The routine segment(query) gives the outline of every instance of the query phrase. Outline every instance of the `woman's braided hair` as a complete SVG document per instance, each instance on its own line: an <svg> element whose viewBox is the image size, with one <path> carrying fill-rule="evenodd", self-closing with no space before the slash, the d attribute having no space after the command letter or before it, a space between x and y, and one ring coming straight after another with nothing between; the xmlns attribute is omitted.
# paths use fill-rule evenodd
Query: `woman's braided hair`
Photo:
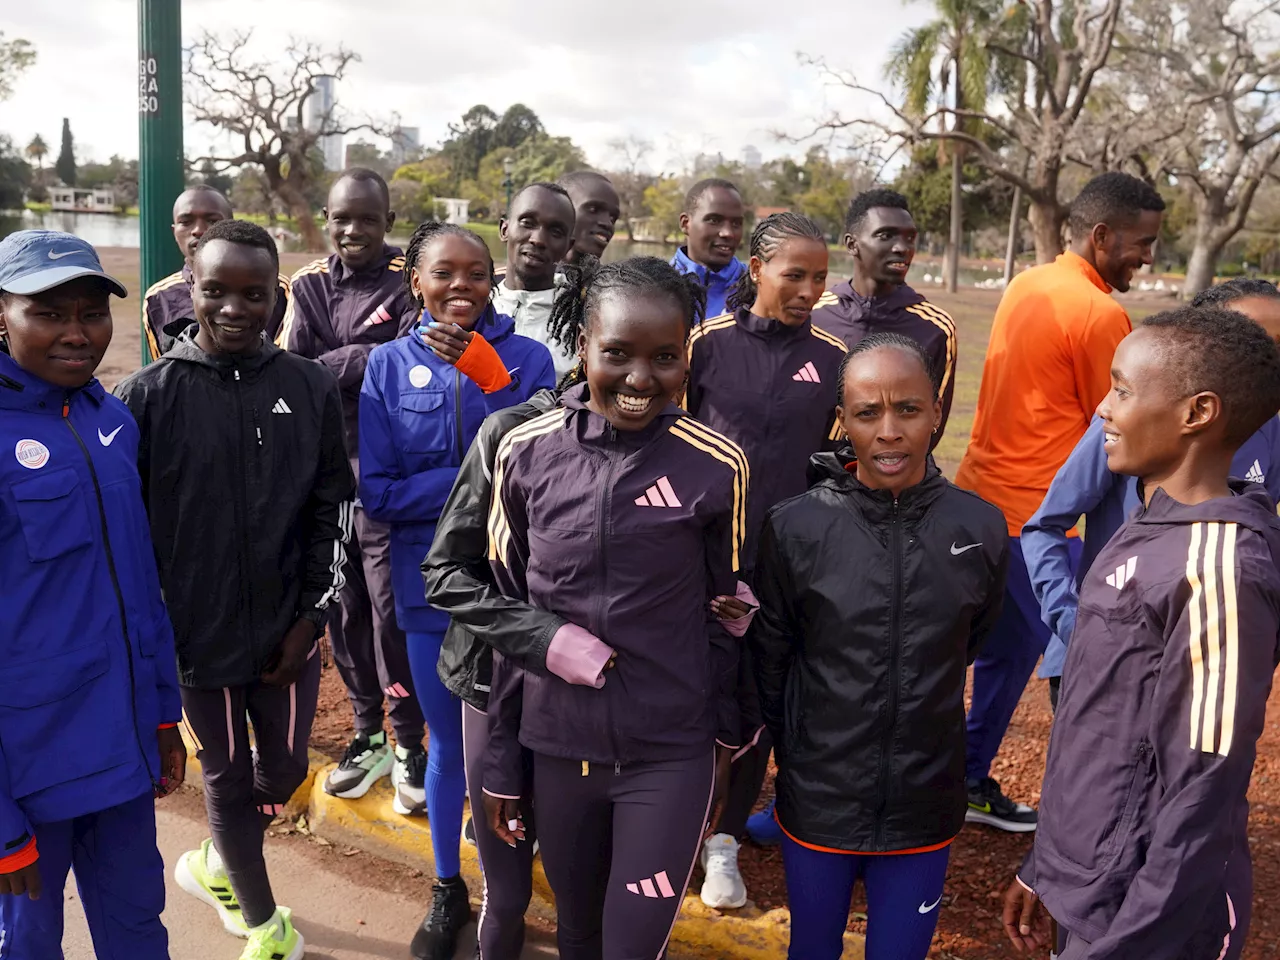
<svg viewBox="0 0 1280 960"><path fill-rule="evenodd" d="M420 309L424 308L423 300L413 287L412 272L417 266L422 249L432 240L441 235L452 234L472 240L484 249L488 258L491 288L497 285L493 259L486 242L476 233L460 225L434 220L428 220L419 224L412 235L406 250L405 259L404 280L410 294Z"/></svg>
<svg viewBox="0 0 1280 960"><path fill-rule="evenodd" d="M771 260L783 243L792 238L804 238L819 241L825 245L826 239L820 227L811 219L803 215L791 212L781 212L766 217L757 223L750 238L749 255L767 263ZM741 308L749 308L754 304L757 294L757 289L749 270L744 271L726 300L726 310L733 312Z"/></svg>

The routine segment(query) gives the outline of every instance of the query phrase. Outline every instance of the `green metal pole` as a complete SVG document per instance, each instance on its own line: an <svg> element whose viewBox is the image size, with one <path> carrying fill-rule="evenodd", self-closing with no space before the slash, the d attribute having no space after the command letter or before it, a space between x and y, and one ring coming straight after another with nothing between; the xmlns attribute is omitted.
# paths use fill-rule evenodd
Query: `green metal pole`
<svg viewBox="0 0 1280 960"><path fill-rule="evenodd" d="M139 125L139 189L141 269L141 291L181 267L183 258L171 234L172 204L184 187L181 21L181 0L139 0L138 93ZM146 319L143 315L142 363L154 360L146 332Z"/></svg>

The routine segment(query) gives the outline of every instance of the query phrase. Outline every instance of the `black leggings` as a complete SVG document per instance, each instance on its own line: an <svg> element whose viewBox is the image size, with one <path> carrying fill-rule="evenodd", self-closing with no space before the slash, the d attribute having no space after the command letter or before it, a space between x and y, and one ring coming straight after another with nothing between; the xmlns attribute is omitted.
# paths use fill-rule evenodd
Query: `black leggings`
<svg viewBox="0 0 1280 960"><path fill-rule="evenodd" d="M711 804L714 778L714 750L694 759L614 766L536 755L534 759L534 804L545 812L538 822L543 865L556 898L559 956L564 960L658 960L665 950L696 861Z"/></svg>

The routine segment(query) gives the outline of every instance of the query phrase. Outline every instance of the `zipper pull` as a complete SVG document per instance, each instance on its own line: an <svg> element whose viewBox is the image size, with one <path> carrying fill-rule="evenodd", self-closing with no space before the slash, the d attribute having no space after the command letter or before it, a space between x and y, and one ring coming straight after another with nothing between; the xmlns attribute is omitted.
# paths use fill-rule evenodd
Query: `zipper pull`
<svg viewBox="0 0 1280 960"><path fill-rule="evenodd" d="M233 374L235 381L239 382L241 380L240 371L237 369L233 369Z"/></svg>
<svg viewBox="0 0 1280 960"><path fill-rule="evenodd" d="M256 433L258 445L259 447L263 446L262 439L262 435L261 430L259 426L255 426Z"/></svg>
<svg viewBox="0 0 1280 960"><path fill-rule="evenodd" d="M62 417L65 419L69 418L70 394L65 394L62 409Z"/></svg>
<svg viewBox="0 0 1280 960"><path fill-rule="evenodd" d="M584 760L581 765L581 776L585 777L589 776L589 762Z"/></svg>
<svg viewBox="0 0 1280 960"><path fill-rule="evenodd" d="M621 772L621 766L620 761L615 761L615 776L619 776Z"/></svg>

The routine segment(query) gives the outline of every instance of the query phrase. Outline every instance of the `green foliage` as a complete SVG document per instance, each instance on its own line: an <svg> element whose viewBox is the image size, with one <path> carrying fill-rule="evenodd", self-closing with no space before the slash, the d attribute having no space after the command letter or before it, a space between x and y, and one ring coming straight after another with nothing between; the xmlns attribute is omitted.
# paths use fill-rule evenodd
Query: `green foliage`
<svg viewBox="0 0 1280 960"><path fill-rule="evenodd" d="M199 181L209 186L230 198L236 179L225 173L219 173L214 163L207 158L202 165L199 172Z"/></svg>
<svg viewBox="0 0 1280 960"><path fill-rule="evenodd" d="M951 195L952 166L949 152L943 152L932 146L922 146L913 151L910 163L901 170L892 187L907 197L913 217L921 231L943 239L949 234ZM1012 188L1004 182L988 178L985 171L975 160L967 159L962 168L962 210L966 228L975 231L990 227L1007 227L1012 201Z"/></svg>
<svg viewBox="0 0 1280 960"><path fill-rule="evenodd" d="M838 240L843 234L844 217L852 196L871 185L873 177L865 167L852 161L832 161L826 151L819 146L808 151L802 168L804 192L795 197L793 208L816 221L830 240Z"/></svg>
<svg viewBox="0 0 1280 960"><path fill-rule="evenodd" d="M74 143L68 118L63 118L60 152L55 165L55 172L62 183L68 186L75 186L77 182L77 169L74 152Z"/></svg>
<svg viewBox="0 0 1280 960"><path fill-rule="evenodd" d="M17 38L6 40L4 32L0 29L0 101L8 100L12 95L18 77L35 63L37 56L35 49L26 39Z"/></svg>
<svg viewBox="0 0 1280 960"><path fill-rule="evenodd" d="M664 176L645 189L643 197L645 206L654 219L656 231L664 237L679 234L679 220L686 191L679 178Z"/></svg>
<svg viewBox="0 0 1280 960"><path fill-rule="evenodd" d="M31 167L22 157L9 136L0 134L0 210L11 209L23 209L26 191L31 182Z"/></svg>

